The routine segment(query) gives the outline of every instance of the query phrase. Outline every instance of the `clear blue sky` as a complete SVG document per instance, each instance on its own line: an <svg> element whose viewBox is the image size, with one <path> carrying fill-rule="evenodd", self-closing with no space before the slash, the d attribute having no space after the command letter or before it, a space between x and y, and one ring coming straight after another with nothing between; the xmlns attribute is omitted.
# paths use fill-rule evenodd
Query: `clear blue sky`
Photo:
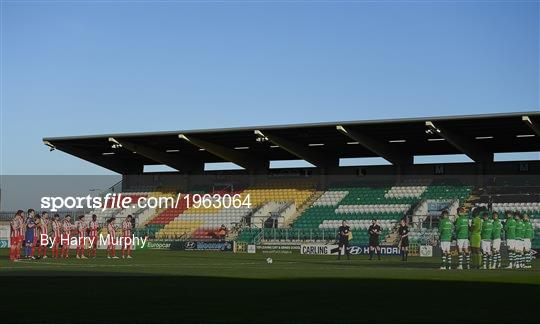
<svg viewBox="0 0 540 325"><path fill-rule="evenodd" d="M538 1L478 2L397 1L391 2L287 2L278 4L245 2L158 2L8 2L2 3L2 69L1 174L102 174L111 172L58 151L50 152L41 142L42 137L122 132L151 131L324 121L506 112L539 109L539 5Z"/></svg>

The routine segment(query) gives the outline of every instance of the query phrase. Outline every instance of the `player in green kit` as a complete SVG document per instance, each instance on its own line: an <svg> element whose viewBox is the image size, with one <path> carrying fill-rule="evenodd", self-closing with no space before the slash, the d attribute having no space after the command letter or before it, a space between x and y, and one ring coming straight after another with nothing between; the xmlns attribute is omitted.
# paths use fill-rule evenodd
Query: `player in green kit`
<svg viewBox="0 0 540 325"><path fill-rule="evenodd" d="M481 253L480 255L481 240L482 220L479 215L479 211L475 210L473 213L473 218L472 222L470 239L471 249L473 256L473 261L475 267L479 268L481 263Z"/></svg>
<svg viewBox="0 0 540 325"><path fill-rule="evenodd" d="M520 215L516 213L516 218L515 243L516 241L515 247L516 261L514 265L514 268L524 268L523 240L524 234L524 224L522 220Z"/></svg>
<svg viewBox="0 0 540 325"><path fill-rule="evenodd" d="M502 234L502 230L503 226L500 220L497 212L493 212L492 216L493 218L493 229L492 236L493 234L492 247L493 260L492 267L494 269L501 267L501 256L500 251Z"/></svg>
<svg viewBox="0 0 540 325"><path fill-rule="evenodd" d="M440 269L443 270L447 269L451 269L451 251L450 253L452 235L453 233L453 225L448 216L448 211L444 210L441 215L439 223L439 234L440 242L442 253L442 265Z"/></svg>
<svg viewBox="0 0 540 325"><path fill-rule="evenodd" d="M465 255L466 257L466 265L467 269L470 269L470 263L469 240L469 220L465 210L463 208L459 208L458 216L455 222L455 225L459 258L459 262L458 269L461 270L463 269L463 261Z"/></svg>
<svg viewBox="0 0 540 325"><path fill-rule="evenodd" d="M483 261L482 266L483 269L487 269L492 264L490 264L492 256L492 246L493 220L489 218L489 213L484 211L482 215L483 219L481 231L481 237L482 261Z"/></svg>
<svg viewBox="0 0 540 325"><path fill-rule="evenodd" d="M531 248L531 244L533 239L534 239L534 225L531 223L528 215L524 214L523 218L524 230L523 240L524 244L525 266L525 268L532 268L532 264L533 256Z"/></svg>
<svg viewBox="0 0 540 325"><path fill-rule="evenodd" d="M505 232L506 244L508 248L509 260L509 265L505 268L512 269L515 263L516 257L515 253L516 245L516 222L511 211L506 211L506 221L504 229Z"/></svg>

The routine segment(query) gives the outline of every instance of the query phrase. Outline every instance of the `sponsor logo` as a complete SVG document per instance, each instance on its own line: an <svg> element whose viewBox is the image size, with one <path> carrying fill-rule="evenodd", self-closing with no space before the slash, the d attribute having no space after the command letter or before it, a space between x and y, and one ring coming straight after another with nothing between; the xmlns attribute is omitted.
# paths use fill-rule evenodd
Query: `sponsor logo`
<svg viewBox="0 0 540 325"><path fill-rule="evenodd" d="M0 248L8 248L10 247L9 242L8 240L0 240Z"/></svg>
<svg viewBox="0 0 540 325"><path fill-rule="evenodd" d="M247 253L252 253L250 254L256 253L256 245L248 245L247 248Z"/></svg>
<svg viewBox="0 0 540 325"><path fill-rule="evenodd" d="M332 255L337 254L338 245L302 245L300 250L301 254L312 255ZM369 255L369 246L349 246L349 253L352 255ZM400 253L399 248L394 246L381 246L381 255L399 255Z"/></svg>
<svg viewBox="0 0 540 325"><path fill-rule="evenodd" d="M171 242L161 241L149 241L147 245L147 248L150 249L170 249L171 247Z"/></svg>
<svg viewBox="0 0 540 325"><path fill-rule="evenodd" d="M196 243L191 241L190 242L186 242L185 244L185 248L188 249L195 249L196 247Z"/></svg>
<svg viewBox="0 0 540 325"><path fill-rule="evenodd" d="M277 245L268 244L264 244L262 245L256 246L256 249L262 251L263 253L270 254L292 254L294 250L295 251L299 251L301 247L301 245L283 245L275 244Z"/></svg>
<svg viewBox="0 0 540 325"><path fill-rule="evenodd" d="M420 257L432 257L433 255L433 247L429 245L421 245L420 248L419 253Z"/></svg>
<svg viewBox="0 0 540 325"><path fill-rule="evenodd" d="M369 255L369 246L351 246L349 252L353 255ZM400 253L399 248L395 246L380 246L381 250L381 255L399 255Z"/></svg>
<svg viewBox="0 0 540 325"><path fill-rule="evenodd" d="M232 251L232 244L229 242L195 242L195 247L191 248L188 249L193 250L203 250L222 251ZM188 250L187 246L185 250Z"/></svg>
<svg viewBox="0 0 540 325"><path fill-rule="evenodd" d="M310 255L328 255L332 254L331 250L336 248L339 246L335 245L302 245L300 250L301 254Z"/></svg>

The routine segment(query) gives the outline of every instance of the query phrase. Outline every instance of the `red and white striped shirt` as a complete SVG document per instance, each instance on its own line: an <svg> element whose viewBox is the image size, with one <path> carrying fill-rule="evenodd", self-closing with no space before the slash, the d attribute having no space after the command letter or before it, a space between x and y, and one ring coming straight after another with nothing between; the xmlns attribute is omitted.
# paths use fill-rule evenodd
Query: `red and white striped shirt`
<svg viewBox="0 0 540 325"><path fill-rule="evenodd" d="M73 226L70 221L64 220L61 228L62 234L67 234L69 235Z"/></svg>
<svg viewBox="0 0 540 325"><path fill-rule="evenodd" d="M61 233L62 226L60 221L56 220L53 220L52 223L52 228L54 235L55 238L60 237Z"/></svg>
<svg viewBox="0 0 540 325"><path fill-rule="evenodd" d="M78 220L77 222L76 220L75 226L77 230L79 238L80 237L85 237L86 233L87 225L83 220Z"/></svg>
<svg viewBox="0 0 540 325"><path fill-rule="evenodd" d="M25 223L23 217L20 215L15 218L15 236L22 237L25 230Z"/></svg>
<svg viewBox="0 0 540 325"><path fill-rule="evenodd" d="M116 235L116 228L115 226L112 222L108 224L107 227L108 234L112 237L115 237Z"/></svg>
<svg viewBox="0 0 540 325"><path fill-rule="evenodd" d="M13 237L17 236L18 230L20 226L20 225L18 221L18 216L15 216L10 222L10 233L11 237Z"/></svg>
<svg viewBox="0 0 540 325"><path fill-rule="evenodd" d="M45 219L42 218L39 225L40 233L41 234L48 234L48 232L49 220Z"/></svg>
<svg viewBox="0 0 540 325"><path fill-rule="evenodd" d="M97 237L97 235L99 227L99 223L96 221L91 220L89 224L89 236L92 237Z"/></svg>
<svg viewBox="0 0 540 325"><path fill-rule="evenodd" d="M125 237L131 237L132 225L131 221L126 218L122 223L122 229L124 238Z"/></svg>

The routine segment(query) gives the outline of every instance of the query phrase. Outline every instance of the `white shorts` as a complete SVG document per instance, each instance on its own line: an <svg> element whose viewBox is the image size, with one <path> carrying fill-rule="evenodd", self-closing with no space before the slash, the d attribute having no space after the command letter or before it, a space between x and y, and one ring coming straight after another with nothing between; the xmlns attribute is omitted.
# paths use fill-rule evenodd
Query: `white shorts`
<svg viewBox="0 0 540 325"><path fill-rule="evenodd" d="M468 249L469 247L469 240L467 239L457 239L457 245L458 249L462 250L464 249Z"/></svg>
<svg viewBox="0 0 540 325"><path fill-rule="evenodd" d="M501 239L499 238L495 238L497 239L493 239L492 246L493 250L497 252L501 251L500 250L501 244Z"/></svg>
<svg viewBox="0 0 540 325"><path fill-rule="evenodd" d="M515 243L515 251L518 252L522 252L524 248L524 241L522 240L517 240L516 238Z"/></svg>
<svg viewBox="0 0 540 325"><path fill-rule="evenodd" d="M514 239L508 239L506 242L509 250L515 250L516 248L516 240Z"/></svg>
<svg viewBox="0 0 540 325"><path fill-rule="evenodd" d="M531 250L531 239L527 238L525 239L523 239L523 247L524 251L528 252L529 251Z"/></svg>
<svg viewBox="0 0 540 325"><path fill-rule="evenodd" d="M444 241L446 242L441 242L440 244L441 248L444 253L449 253L451 249L450 250L451 244L451 242L448 242Z"/></svg>
<svg viewBox="0 0 540 325"><path fill-rule="evenodd" d="M492 244L491 240L481 240L481 247L482 251L487 253L491 253Z"/></svg>

